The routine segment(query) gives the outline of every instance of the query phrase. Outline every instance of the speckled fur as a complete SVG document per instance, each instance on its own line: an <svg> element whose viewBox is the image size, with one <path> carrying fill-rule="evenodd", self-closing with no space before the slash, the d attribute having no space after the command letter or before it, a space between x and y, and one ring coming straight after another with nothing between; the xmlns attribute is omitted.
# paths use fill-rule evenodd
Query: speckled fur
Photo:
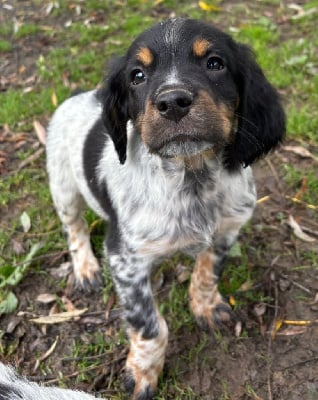
<svg viewBox="0 0 318 400"><path fill-rule="evenodd" d="M0 400L92 400L96 397L83 392L57 388L55 387L44 387L28 380L17 375L13 368L6 366L0 362Z"/></svg>
<svg viewBox="0 0 318 400"><path fill-rule="evenodd" d="M128 376L127 380L134 399L151 399L164 363L164 355L168 339L168 329L155 304L151 289L150 276L154 266L163 258L180 250L194 257L198 256L190 286L190 305L199 323L213 328L216 322L228 321L231 309L217 291L217 282L222 270L225 257L238 235L240 229L252 215L256 200L256 192L249 164L272 149L282 139L284 132L284 114L275 91L267 81L247 47L236 43L227 35L199 21L176 19L157 25L136 39L126 54L114 64L104 88L80 94L65 101L56 111L49 126L47 141L47 165L53 201L67 233L77 281L83 286L97 287L100 282L100 269L90 247L88 229L82 219L81 210L85 202L104 219L109 221L105 249L127 324L131 345L126 367ZM166 114L159 106L159 95L170 96L171 92L181 93L190 105L175 106L174 113ZM196 40L204 40L215 47L193 55L193 47ZM212 61L221 66L217 71L209 67ZM140 58L140 48L148 56Z"/></svg>

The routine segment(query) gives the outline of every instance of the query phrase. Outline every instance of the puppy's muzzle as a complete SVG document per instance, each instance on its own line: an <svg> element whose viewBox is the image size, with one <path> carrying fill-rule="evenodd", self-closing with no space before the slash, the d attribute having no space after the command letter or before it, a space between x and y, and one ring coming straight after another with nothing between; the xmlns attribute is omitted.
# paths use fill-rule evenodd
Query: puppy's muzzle
<svg viewBox="0 0 318 400"><path fill-rule="evenodd" d="M174 88L172 89L166 89L160 92L157 96L155 101L155 105L161 116L177 123L185 116L187 115L190 109L193 102L194 98L193 94L189 91L185 89L181 88Z"/></svg>

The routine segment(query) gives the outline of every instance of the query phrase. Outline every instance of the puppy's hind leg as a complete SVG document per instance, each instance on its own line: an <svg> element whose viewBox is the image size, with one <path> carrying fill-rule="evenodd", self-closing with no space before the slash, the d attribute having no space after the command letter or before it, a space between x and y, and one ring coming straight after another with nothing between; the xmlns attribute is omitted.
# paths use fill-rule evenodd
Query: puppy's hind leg
<svg viewBox="0 0 318 400"><path fill-rule="evenodd" d="M80 193L79 193L70 171L58 176L60 174L50 174L50 182L51 192L56 210L62 223L67 235L69 248L71 255L76 283L87 291L91 288L96 290L101 286L102 282L100 267L98 262L94 255L91 247L89 229L87 223L83 217L82 213L84 206L84 202Z"/></svg>

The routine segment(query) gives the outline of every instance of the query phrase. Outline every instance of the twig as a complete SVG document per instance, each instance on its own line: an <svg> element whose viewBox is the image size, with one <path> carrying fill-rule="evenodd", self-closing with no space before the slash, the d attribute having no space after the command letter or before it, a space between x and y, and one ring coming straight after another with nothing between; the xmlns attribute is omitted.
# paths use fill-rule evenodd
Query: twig
<svg viewBox="0 0 318 400"><path fill-rule="evenodd" d="M281 277L286 280L287 280L292 284L302 290L311 295L312 295L312 291L309 289L300 284L295 281L291 279L286 275L284 274L280 274L280 278Z"/></svg>
<svg viewBox="0 0 318 400"><path fill-rule="evenodd" d="M95 365L88 367L79 371L75 371L74 373L62 376L64 377L62 378L72 378L78 376L79 374L94 370L98 369L99 368L109 366L113 364L121 361L125 359L126 357L126 352L125 354L115 359L103 364ZM51 384L59 382L61 378L56 378L45 382L45 384Z"/></svg>
<svg viewBox="0 0 318 400"><path fill-rule="evenodd" d="M59 256L62 256L66 254L69 254L69 252L68 250L64 250L59 252L46 254L37 256L32 258L31 262L41 260L47 258ZM22 260L21 262L18 262L14 264L12 264L12 267L17 267L20 265L25 263L26 262Z"/></svg>
<svg viewBox="0 0 318 400"><path fill-rule="evenodd" d="M315 357L313 358L301 361L298 362L282 368L278 369L275 370L277 371L283 371L287 369L294 368L296 368L307 363L312 362L318 361L318 357Z"/></svg>
<svg viewBox="0 0 318 400"><path fill-rule="evenodd" d="M44 153L45 149L42 147L41 147L30 156L19 164L17 168L17 171L19 171L25 167L29 164L36 160Z"/></svg>
<svg viewBox="0 0 318 400"><path fill-rule="evenodd" d="M267 157L265 160L269 167L276 181L278 187L280 191L281 192L282 192L282 188L279 176L278 177L278 173L277 173L275 168L271 162Z"/></svg>

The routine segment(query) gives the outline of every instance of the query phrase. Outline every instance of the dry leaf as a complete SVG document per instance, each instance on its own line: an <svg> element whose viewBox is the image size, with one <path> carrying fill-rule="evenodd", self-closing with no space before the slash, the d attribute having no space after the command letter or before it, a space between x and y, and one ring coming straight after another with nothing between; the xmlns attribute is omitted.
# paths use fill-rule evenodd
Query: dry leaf
<svg viewBox="0 0 318 400"><path fill-rule="evenodd" d="M312 237L303 232L302 228L300 226L293 217L294 216L290 215L287 222L289 226L293 229L293 234L294 232L295 236L302 240L306 242L311 242L315 241L315 238Z"/></svg>
<svg viewBox="0 0 318 400"><path fill-rule="evenodd" d="M255 315L255 316L259 317L264 315L266 311L266 305L263 303L259 303L254 306L253 311Z"/></svg>
<svg viewBox="0 0 318 400"><path fill-rule="evenodd" d="M53 92L51 98L52 103L54 107L57 107L58 103L58 101L57 96L55 92Z"/></svg>
<svg viewBox="0 0 318 400"><path fill-rule="evenodd" d="M33 372L35 372L38 368L40 364L40 362L46 360L54 351L58 341L58 337L57 335L56 339L48 350L38 359L36 361L35 365L33 369Z"/></svg>
<svg viewBox="0 0 318 400"><path fill-rule="evenodd" d="M258 199L256 202L258 204L260 204L269 200L270 200L270 196L267 195L263 197Z"/></svg>
<svg viewBox="0 0 318 400"><path fill-rule="evenodd" d="M233 295L230 295L229 298L229 303L233 308L236 304L236 301Z"/></svg>
<svg viewBox="0 0 318 400"><path fill-rule="evenodd" d="M274 326L272 327L271 336L273 340L276 337L277 333L283 324L283 320L279 319L280 320L276 320Z"/></svg>
<svg viewBox="0 0 318 400"><path fill-rule="evenodd" d="M72 302L66 297L68 296L62 296L61 301L62 299L63 304L68 312L72 312L72 311L76 310L76 308Z"/></svg>
<svg viewBox="0 0 318 400"><path fill-rule="evenodd" d="M241 321L237 321L235 325L234 332L235 332L235 336L238 337L241 335L242 329L242 323Z"/></svg>
<svg viewBox="0 0 318 400"><path fill-rule="evenodd" d="M283 146L282 149L289 152L292 152L304 158L309 158L313 159L317 161L317 157L314 156L310 151L305 148L301 146L290 146L286 145L288 146Z"/></svg>
<svg viewBox="0 0 318 400"><path fill-rule="evenodd" d="M198 4L198 5L202 10L207 11L221 11L221 7L214 5L210 5L203 1L199 1Z"/></svg>
<svg viewBox="0 0 318 400"><path fill-rule="evenodd" d="M281 336L286 336L297 335L305 333L307 331L307 327L297 326L291 326L287 328L282 330L281 331L276 333L276 335Z"/></svg>
<svg viewBox="0 0 318 400"><path fill-rule="evenodd" d="M20 255L24 254L26 252L24 247L22 243L16 239L13 238L11 241L12 245L13 251L15 254Z"/></svg>
<svg viewBox="0 0 318 400"><path fill-rule="evenodd" d="M39 324L53 324L62 323L70 321L74 318L78 317L83 314L89 309L87 308L83 308L85 309L79 309L69 312L63 312L46 316L42 316L37 318L33 318L29 321Z"/></svg>
<svg viewBox="0 0 318 400"><path fill-rule="evenodd" d="M46 293L41 293L43 294L39 294L36 298L36 301L44 304L48 304L54 302L57 298L58 297L54 294Z"/></svg>
<svg viewBox="0 0 318 400"><path fill-rule="evenodd" d="M30 230L31 226L31 220L28 214L24 211L20 217L20 221L23 228L23 231L26 233Z"/></svg>
<svg viewBox="0 0 318 400"><path fill-rule="evenodd" d="M36 134L41 144L45 145L46 143L46 130L43 126L38 120L34 120L33 122L33 126Z"/></svg>
<svg viewBox="0 0 318 400"><path fill-rule="evenodd" d="M62 278L64 278L69 275L72 270L72 265L70 261L68 261L63 263L59 266L60 267L50 269L50 273L53 277L61 279Z"/></svg>

